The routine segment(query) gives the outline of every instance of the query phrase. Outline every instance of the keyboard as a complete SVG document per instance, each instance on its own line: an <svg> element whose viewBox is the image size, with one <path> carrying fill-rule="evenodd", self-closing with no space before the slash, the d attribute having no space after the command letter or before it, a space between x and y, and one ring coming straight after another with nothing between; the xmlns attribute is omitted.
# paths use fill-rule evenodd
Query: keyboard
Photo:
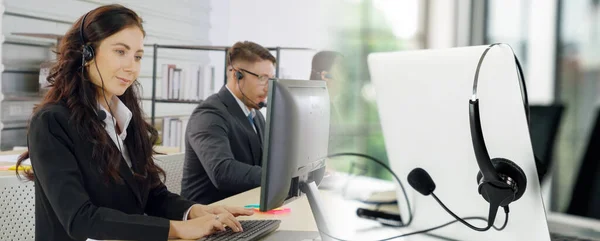
<svg viewBox="0 0 600 241"><path fill-rule="evenodd" d="M579 238L574 236L564 235L556 233L552 233L551 231L550 236L552 241L596 241L595 239L583 238Z"/></svg>
<svg viewBox="0 0 600 241"><path fill-rule="evenodd" d="M211 235L197 240L199 241L223 241L228 240L251 241L259 240L259 239L274 231L280 226L281 220L241 220L240 222L244 231L242 232L234 232L231 228L227 227L225 231L219 231Z"/></svg>

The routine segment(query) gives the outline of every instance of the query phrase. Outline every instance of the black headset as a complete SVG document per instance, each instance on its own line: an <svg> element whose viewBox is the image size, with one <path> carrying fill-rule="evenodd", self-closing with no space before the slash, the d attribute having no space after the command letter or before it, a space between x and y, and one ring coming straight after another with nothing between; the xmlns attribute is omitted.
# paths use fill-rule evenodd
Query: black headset
<svg viewBox="0 0 600 241"><path fill-rule="evenodd" d="M235 74L234 72L236 78L238 82L239 85L239 82L244 76L242 72L240 70L234 69L235 70Z"/></svg>
<svg viewBox="0 0 600 241"><path fill-rule="evenodd" d="M82 43L82 66L84 66L86 62L91 61L94 57L94 51L92 46L88 44L84 36L84 27L85 19L89 13L90 12L86 13L82 19L79 32L80 34L80 39Z"/></svg>
<svg viewBox="0 0 600 241"><path fill-rule="evenodd" d="M325 73L324 76L326 78L330 79L334 79L332 74L328 71L325 70L319 71L312 69L310 70L315 73L321 77L321 74Z"/></svg>
<svg viewBox="0 0 600 241"><path fill-rule="evenodd" d="M244 74L239 70L233 67L232 59L231 56L234 49L231 49L227 56L229 60L229 64L235 72L234 74L239 86L239 82L244 76Z"/></svg>
<svg viewBox="0 0 600 241"><path fill-rule="evenodd" d="M95 56L93 48L90 44L88 44L85 38L84 33L84 26L85 20L90 11L83 16L81 23L79 32L80 34L80 38L82 45L82 63L81 68L82 74L82 78L84 78L84 71L86 62L93 60ZM104 98L112 116L112 111L109 103L104 93L104 82L96 62L94 62L102 83L102 89ZM103 110L98 111L91 105L93 110L97 115L100 121L103 121L107 116L106 112L102 111ZM118 135L115 130L115 134L117 141L117 146L120 152L122 152L122 148L118 140L119 139ZM113 124L116 130L116 123L113 118Z"/></svg>
<svg viewBox="0 0 600 241"><path fill-rule="evenodd" d="M93 60L94 56L94 54L93 47L86 42L84 35L84 26L85 20L89 12L83 16L81 23L79 32L81 44L82 44L82 55L81 72L81 76L84 81L85 81L85 77L84 73L85 67L86 62ZM99 111L92 107L93 110L98 117L100 121L103 121L107 116L105 112L101 110ZM93 106L89 101L86 95L84 98L88 103L91 106ZM85 96L85 92L84 90L84 94Z"/></svg>
<svg viewBox="0 0 600 241"><path fill-rule="evenodd" d="M486 201L490 203L490 213L488 219L488 225L493 224L498 207L507 207L510 203L515 201L522 197L526 189L527 183L527 179L525 173L517 164L512 161L502 157L490 158L485 142L482 131L479 107L479 100L477 97L477 92L479 73L483 60L490 49L503 43L495 43L488 46L480 57L475 74L473 85L473 93L472 97L469 101L469 113L471 136L476 159L480 170L477 175L478 191ZM517 57L513 50L513 54L517 68L520 86L528 125L529 125L529 107L525 82L521 66Z"/></svg>
<svg viewBox="0 0 600 241"><path fill-rule="evenodd" d="M229 64L235 72L234 74L237 81L238 90L242 93L243 97L245 98L254 104L260 109L266 106L266 103L262 102L256 103L245 95L243 91L241 89L239 81L244 77L244 74L239 70L233 67L232 59L231 57L233 50L231 50L227 55L229 59Z"/></svg>

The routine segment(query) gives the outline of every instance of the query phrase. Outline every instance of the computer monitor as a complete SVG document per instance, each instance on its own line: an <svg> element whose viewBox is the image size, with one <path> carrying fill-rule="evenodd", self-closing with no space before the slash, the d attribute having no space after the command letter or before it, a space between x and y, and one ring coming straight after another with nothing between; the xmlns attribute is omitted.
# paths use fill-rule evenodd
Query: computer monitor
<svg viewBox="0 0 600 241"><path fill-rule="evenodd" d="M469 111L469 100L472 96L473 80L479 58L487 46L473 46L456 48L403 51L371 54L368 60L369 70L377 95L377 104L391 169L406 182L409 172L418 166L427 170L436 183L435 193L447 206L459 216L488 216L489 205L478 192L477 174L479 170L475 156L470 132ZM510 217L506 229L499 231L476 232L460 224L453 224L430 233L452 239L497 241L504 240L550 240L549 232L538 177L513 54L509 48L502 45L489 50L479 72L478 93L483 134L490 156L507 158L522 168L528 180L525 192L520 199L510 204ZM414 219L408 228L412 231L425 229L454 219L430 196L424 196L411 189L407 189ZM402 192L398 189L397 194L401 213L407 213ZM498 228L504 220L503 213L498 213L495 222ZM473 225L485 227L485 222L472 221Z"/></svg>
<svg viewBox="0 0 600 241"><path fill-rule="evenodd" d="M306 194L318 227L321 231L327 228L323 218L317 188L325 173L325 158L328 153L330 106L329 94L325 82L321 81L272 79L269 83L269 90L265 133L263 141L263 150L260 210L265 212L279 207Z"/></svg>

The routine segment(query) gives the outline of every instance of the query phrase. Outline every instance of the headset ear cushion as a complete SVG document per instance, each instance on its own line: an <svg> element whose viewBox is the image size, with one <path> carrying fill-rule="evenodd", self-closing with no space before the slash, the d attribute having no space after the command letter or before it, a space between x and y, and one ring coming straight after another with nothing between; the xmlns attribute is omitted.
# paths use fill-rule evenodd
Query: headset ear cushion
<svg viewBox="0 0 600 241"><path fill-rule="evenodd" d="M517 192L516 192L514 201L518 200L524 193L526 189L527 185L527 179L525 174L523 170L515 163L507 159L503 158L494 158L491 160L498 174L502 174L508 176L515 181L517 188ZM478 181L481 181L482 176L480 171L477 176Z"/></svg>
<svg viewBox="0 0 600 241"><path fill-rule="evenodd" d="M87 61L91 61L94 57L94 53L93 48L89 45L85 45L84 47L83 45L82 53L85 60L87 63Z"/></svg>
<svg viewBox="0 0 600 241"><path fill-rule="evenodd" d="M243 73L240 71L236 71L235 74L236 74L236 78L238 81L242 79L243 77Z"/></svg>

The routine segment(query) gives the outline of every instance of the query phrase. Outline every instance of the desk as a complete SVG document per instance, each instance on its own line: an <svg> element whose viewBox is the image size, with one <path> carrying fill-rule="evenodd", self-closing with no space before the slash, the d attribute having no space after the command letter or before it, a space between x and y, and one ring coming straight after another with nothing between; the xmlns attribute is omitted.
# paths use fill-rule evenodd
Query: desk
<svg viewBox="0 0 600 241"><path fill-rule="evenodd" d="M333 221L339 230L340 226L344 228L346 233L338 236L340 238L354 240L377 240L392 237L403 233L414 231L406 228L400 229L396 228L384 227L375 222L359 218L354 214L357 207L362 206L362 204L355 201L345 200L342 196L331 191L320 190L320 193L328 212L330 213L329 217L335 216ZM282 220L278 231L310 231L314 232L318 231L306 195L283 206L291 209L290 213L282 215L272 215L257 213L249 217L240 217L239 220L265 219L278 219ZM552 213L548 213L548 223L551 231L576 236L598 238L600 233L600 221L564 214ZM220 201L213 204L216 205L243 206L249 204L255 204L259 203L260 195L260 188L254 189ZM384 183L374 183L373 179L369 180L365 180L361 177L352 184L352 189L357 193L365 193L365 189L370 188L371 191L380 191L381 187L386 188ZM437 240L448 240L446 239L425 235L416 235L395 240L424 240L428 241ZM431 223L432 227L452 219L446 218L436 223ZM266 237L264 241L271 241L270 237L276 235L274 234ZM346 196L356 197L358 194L350 194ZM370 185L359 185L363 181ZM457 222L455 225L462 225Z"/></svg>
<svg viewBox="0 0 600 241"><path fill-rule="evenodd" d="M332 230L344 230L341 232L334 232L336 237L353 240L377 240L399 235L403 233L413 231L405 228L400 229L383 226L376 222L360 218L356 216L356 210L361 204L355 201L346 200L330 191L320 191L321 197L328 213L329 223L333 226ZM305 195L283 206L291 209L291 213L275 215L258 213L248 217L239 217L239 220L278 219L282 221L279 227L278 231L308 231L317 232L318 230L308 202ZM220 201L211 205L244 206L250 204L258 204L260 199L260 188L256 188ZM419 240L430 241L442 239L426 235L416 235L397 240ZM270 237L275 235L275 232L263 239L266 241L271 241ZM195 241L193 240L177 240L180 241ZM285 239L292 241L294 239Z"/></svg>
<svg viewBox="0 0 600 241"><path fill-rule="evenodd" d="M21 150L4 151L0 151L0 166L11 166L16 164L17 156L25 152L27 150L25 149L19 149ZM160 146L154 146L154 150L158 152L167 154L167 155L180 153L179 148ZM13 170L0 170L0 177L5 176L15 176L15 171Z"/></svg>
<svg viewBox="0 0 600 241"><path fill-rule="evenodd" d="M346 200L341 196L331 191L321 191L320 193L327 212L327 218L331 226L332 234L339 238L355 240L374 240L386 238L402 234L402 232L408 232L411 230L385 227L374 221L358 218L355 213L357 207L362 205L355 201ZM277 219L282 220L278 231L300 231L317 232L318 230L306 196L303 196L285 205L287 207L291 209L291 213L276 215L256 213L252 216L248 217L239 217L240 220L253 219ZM214 205L243 206L250 204L258 204L260 197L260 188L257 188L214 203ZM0 179L1 182L5 178L15 181L16 177L14 171L0 171L0 175L5 176ZM366 188L372 191L379 189L373 187L373 181L370 184L359 188L358 184L353 183L351 189L356 190ZM416 235L407 240L434 240L440 240L424 235ZM23 153L23 151L0 152L0 155L11 155ZM271 241L276 234L274 233L264 239ZM380 187L383 185L375 183L375 185ZM334 230L343 230L343 232L337 232ZM294 239L285 239L292 241ZM389 188L393 188L392 184Z"/></svg>

